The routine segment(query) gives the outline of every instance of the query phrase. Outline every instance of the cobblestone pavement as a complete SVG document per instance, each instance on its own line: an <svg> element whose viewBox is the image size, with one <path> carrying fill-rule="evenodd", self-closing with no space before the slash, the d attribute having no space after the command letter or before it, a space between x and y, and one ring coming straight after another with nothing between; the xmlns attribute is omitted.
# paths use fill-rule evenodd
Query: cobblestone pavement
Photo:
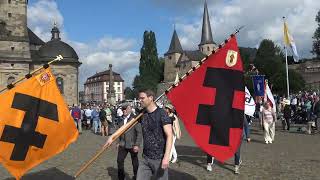
<svg viewBox="0 0 320 180"><path fill-rule="evenodd" d="M310 135L296 132L294 129L290 132L282 132L278 126L276 133L276 138L273 144L265 145L263 139L263 132L257 126L253 126L251 133L252 143L243 142L241 150L241 154L243 162L238 176L234 174L233 158L223 164L216 164L211 172L206 171L206 155L198 148L194 144L190 136L183 129L183 138L176 144L179 162L175 164L171 164L169 174L171 180L186 180L201 179L205 180L218 179L225 179L229 180L236 179L242 179L246 180L251 179L265 180L269 179L290 180L300 179L313 180L320 179L318 172L320 167L320 134ZM71 145L67 150L39 166L28 173L22 180L64 180L73 179L72 177L79 168L94 155L105 142L105 138L93 134L89 131L85 131L79 138L77 142ZM116 159L117 155L115 147L113 147L106 152L86 171L77 179L82 180L109 180L117 180L117 168ZM132 177L132 169L130 156L128 156L125 163L125 167L128 177ZM4 168L0 166L0 179L13 180Z"/></svg>

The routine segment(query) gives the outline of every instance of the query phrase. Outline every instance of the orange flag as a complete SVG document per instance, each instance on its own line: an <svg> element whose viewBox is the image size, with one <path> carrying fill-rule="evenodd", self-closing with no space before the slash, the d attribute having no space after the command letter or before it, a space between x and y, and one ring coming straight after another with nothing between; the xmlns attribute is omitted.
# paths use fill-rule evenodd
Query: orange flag
<svg viewBox="0 0 320 180"><path fill-rule="evenodd" d="M68 145L76 140L78 136L78 132L64 100L57 87L55 78L49 67L41 73L26 80L15 87L1 94L0 95L0 162L16 179L20 179L27 171L44 161L61 152L66 149Z"/></svg>

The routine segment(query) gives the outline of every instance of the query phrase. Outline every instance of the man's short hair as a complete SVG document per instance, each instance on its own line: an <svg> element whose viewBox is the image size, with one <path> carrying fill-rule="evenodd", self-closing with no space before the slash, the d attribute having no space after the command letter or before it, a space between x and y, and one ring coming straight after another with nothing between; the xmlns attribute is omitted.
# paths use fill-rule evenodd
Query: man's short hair
<svg viewBox="0 0 320 180"><path fill-rule="evenodd" d="M122 111L127 109L129 105L131 108L131 105L127 103L125 105L124 103L121 107Z"/></svg>
<svg viewBox="0 0 320 180"><path fill-rule="evenodd" d="M144 90L140 90L139 93L145 93L147 96L148 97L152 96L153 98L154 99L155 99L155 95L154 91L151 90L151 89L148 89Z"/></svg>

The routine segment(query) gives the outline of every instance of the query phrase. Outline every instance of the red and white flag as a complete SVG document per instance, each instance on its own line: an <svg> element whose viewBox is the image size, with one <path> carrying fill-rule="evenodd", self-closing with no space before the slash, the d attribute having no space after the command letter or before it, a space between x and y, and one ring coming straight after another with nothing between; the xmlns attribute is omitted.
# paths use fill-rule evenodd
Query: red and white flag
<svg viewBox="0 0 320 180"><path fill-rule="evenodd" d="M269 87L267 81L265 84L265 93L264 100L265 102L269 102L270 105L273 109L275 113L276 111L276 104L272 93L270 88Z"/></svg>

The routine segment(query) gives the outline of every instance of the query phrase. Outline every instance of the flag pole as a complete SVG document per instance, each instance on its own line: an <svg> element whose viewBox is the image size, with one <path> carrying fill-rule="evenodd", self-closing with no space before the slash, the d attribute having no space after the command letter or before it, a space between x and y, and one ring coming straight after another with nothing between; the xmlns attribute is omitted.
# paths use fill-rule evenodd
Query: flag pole
<svg viewBox="0 0 320 180"><path fill-rule="evenodd" d="M62 55L58 55L56 58L46 64L41 67L38 68L30 73L23 77L22 77L16 81L10 84L6 87L1 90L0 89L0 93L1 93L6 90L10 88L10 86L13 87L18 83L24 80L25 79L29 78L35 73L39 71L44 68L45 68L49 65L57 61L61 61L63 58L63 56Z"/></svg>
<svg viewBox="0 0 320 180"><path fill-rule="evenodd" d="M284 44L285 53L286 67L286 76L287 90L287 98L290 99L290 94L289 79L288 68L287 49L286 45L284 42L285 46ZM285 25L285 17L283 17L283 21Z"/></svg>
<svg viewBox="0 0 320 180"><path fill-rule="evenodd" d="M112 135L108 138L112 138L112 142L108 145L107 146L103 146L95 155L93 158L92 158L79 169L74 176L74 178L76 178L90 166L105 150L109 149L109 148L113 142L128 130L135 126L138 122L139 118L145 113L143 112L136 117L132 120L130 121L126 124L122 126ZM241 26L240 28L236 30L234 34L231 34L230 38L221 43L218 48L216 48L205 58L201 60L198 64L188 71L185 75L180 78L178 82L173 83L173 85L166 90L166 91L156 98L155 102L159 101L159 100L173 88L177 86L180 82L188 76L194 71L202 65L204 61L206 61L208 57L209 56L214 53L221 49L223 45L224 45L234 36L245 26Z"/></svg>
<svg viewBox="0 0 320 180"><path fill-rule="evenodd" d="M122 126L113 134L109 137L110 139L111 137L112 141L109 145L105 146L103 146L93 158L92 158L79 169L74 176L74 178L76 178L90 166L104 151L110 148L113 142L128 130L135 126L140 118L144 113L142 112L136 117L130 121L126 124Z"/></svg>

